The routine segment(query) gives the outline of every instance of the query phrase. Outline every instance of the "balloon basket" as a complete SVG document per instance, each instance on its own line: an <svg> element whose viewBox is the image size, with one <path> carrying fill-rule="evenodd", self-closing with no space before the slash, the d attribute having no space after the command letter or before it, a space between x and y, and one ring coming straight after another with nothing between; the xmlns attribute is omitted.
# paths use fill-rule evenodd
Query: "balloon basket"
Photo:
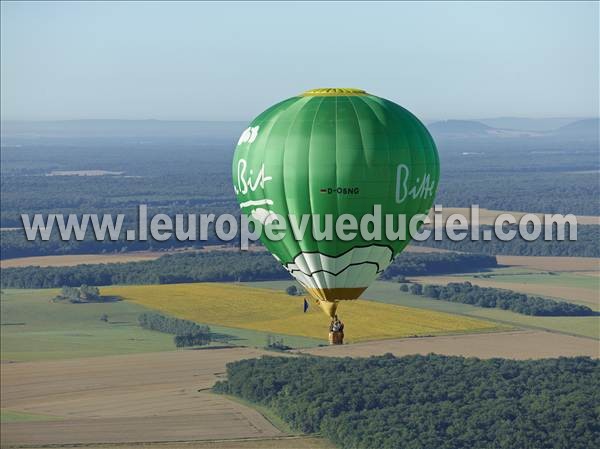
<svg viewBox="0 0 600 449"><path fill-rule="evenodd" d="M344 333L340 331L330 331L329 334L329 344L332 345L342 345L343 343Z"/></svg>

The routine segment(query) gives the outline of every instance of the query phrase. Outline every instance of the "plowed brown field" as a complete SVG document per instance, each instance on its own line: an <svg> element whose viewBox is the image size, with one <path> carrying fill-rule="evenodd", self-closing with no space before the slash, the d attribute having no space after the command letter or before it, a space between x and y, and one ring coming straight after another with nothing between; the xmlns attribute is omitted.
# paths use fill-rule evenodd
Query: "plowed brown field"
<svg viewBox="0 0 600 449"><path fill-rule="evenodd" d="M226 363L236 360L261 356L262 351L243 348L193 350L44 362L9 363L2 366L1 407L9 410L61 418L44 421L5 422L1 425L2 445L29 445L180 441L279 437L285 435L255 410L207 391L225 370Z"/></svg>

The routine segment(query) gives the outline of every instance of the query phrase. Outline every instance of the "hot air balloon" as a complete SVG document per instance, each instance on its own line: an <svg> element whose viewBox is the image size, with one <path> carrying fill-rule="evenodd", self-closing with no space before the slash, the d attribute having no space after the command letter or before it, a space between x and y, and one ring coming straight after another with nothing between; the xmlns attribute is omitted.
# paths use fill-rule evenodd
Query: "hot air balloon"
<svg viewBox="0 0 600 449"><path fill-rule="evenodd" d="M439 179L439 158L434 141L424 125L409 111L390 101L370 94L361 89L341 88L323 88L310 90L276 104L257 116L239 138L232 165L234 189L243 213L268 226L282 216L288 230L294 229L290 217L297 217L296 225L301 224L300 218L307 215L313 218L308 229L299 240L294 232L287 232L278 242L261 235L262 243L316 301L329 317L334 318L339 303L346 300L355 300L409 243L409 238L389 237L386 232L377 238L366 238L360 232L350 238L341 238L334 232L332 236L319 235L317 230L324 230L328 214L335 224L340 216L359 221L366 214L373 214L377 204L383 217L389 215L393 217L384 226L408 235L409 220L417 214L427 214L433 203ZM406 217L404 224L398 216L402 214Z"/></svg>

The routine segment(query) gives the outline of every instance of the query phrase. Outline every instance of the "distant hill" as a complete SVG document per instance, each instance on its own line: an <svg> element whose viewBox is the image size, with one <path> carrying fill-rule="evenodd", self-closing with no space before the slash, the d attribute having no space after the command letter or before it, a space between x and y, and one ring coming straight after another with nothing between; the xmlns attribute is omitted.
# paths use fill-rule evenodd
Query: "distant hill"
<svg viewBox="0 0 600 449"><path fill-rule="evenodd" d="M540 138L578 140L597 140L600 132L600 119L596 118L576 120L555 129L543 131L494 127L476 120L451 120L439 121L428 124L427 127L434 137L442 139L518 138ZM521 119L507 119L503 121L508 124L513 121ZM522 124L529 120L535 121L539 119L523 119Z"/></svg>
<svg viewBox="0 0 600 449"><path fill-rule="evenodd" d="M492 127L478 121L468 120L448 120L444 121L440 121L429 124L427 127L434 137L443 139L502 138L531 137L536 137L541 134L538 132L519 130L503 129Z"/></svg>
<svg viewBox="0 0 600 449"><path fill-rule="evenodd" d="M447 120L445 121L440 121L429 124L427 127L432 134L441 134L464 135L475 135L477 134L484 135L495 129L478 121L458 120Z"/></svg>
<svg viewBox="0 0 600 449"><path fill-rule="evenodd" d="M243 129L247 126L247 122L221 121L174 121L152 120L93 120L40 121L2 121L1 126L3 144L47 138L56 139L91 138L144 140L158 138L168 138L199 139L209 141L215 138L236 140ZM558 119L497 118L499 119L484 119L487 123L477 120L447 120L430 123L426 126L436 138L449 139L538 137L597 140L600 127L600 120L596 118L576 120L572 119ZM562 124L550 130L546 129L552 124ZM494 126L490 123L503 124L507 126ZM523 128L529 124L531 129Z"/></svg>
<svg viewBox="0 0 600 449"><path fill-rule="evenodd" d="M545 132L557 130L559 128L582 119L584 117L576 118L559 117L545 118L506 117L499 117L495 118L478 119L479 122L495 128L515 130L528 131Z"/></svg>
<svg viewBox="0 0 600 449"><path fill-rule="evenodd" d="M600 131L600 119L596 118L586 119L577 121L561 127L555 131L555 134L566 136L578 136L592 138L598 138Z"/></svg>

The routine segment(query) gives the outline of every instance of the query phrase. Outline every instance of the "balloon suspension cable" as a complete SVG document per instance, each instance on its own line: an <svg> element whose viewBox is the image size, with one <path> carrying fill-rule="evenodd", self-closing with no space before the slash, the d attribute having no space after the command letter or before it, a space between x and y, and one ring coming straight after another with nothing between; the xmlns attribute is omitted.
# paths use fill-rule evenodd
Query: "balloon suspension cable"
<svg viewBox="0 0 600 449"><path fill-rule="evenodd" d="M326 315L333 319L336 314L338 303L339 302L333 301L328 301L320 299L316 299L316 302Z"/></svg>

